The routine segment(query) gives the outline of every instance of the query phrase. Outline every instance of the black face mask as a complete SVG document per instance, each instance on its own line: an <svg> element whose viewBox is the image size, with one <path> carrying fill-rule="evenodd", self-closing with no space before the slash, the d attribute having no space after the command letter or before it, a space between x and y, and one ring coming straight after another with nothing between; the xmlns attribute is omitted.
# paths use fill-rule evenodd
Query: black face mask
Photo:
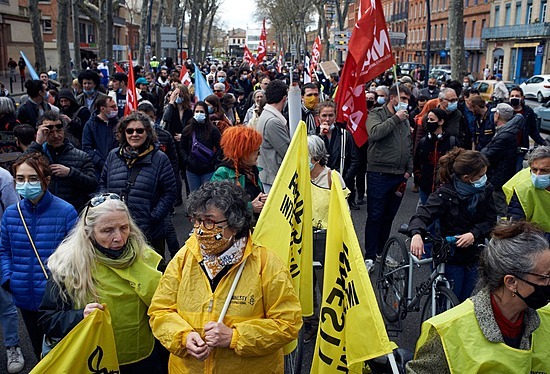
<svg viewBox="0 0 550 374"><path fill-rule="evenodd" d="M516 107L520 106L521 100L520 98L511 98L510 101L511 106Z"/></svg>
<svg viewBox="0 0 550 374"><path fill-rule="evenodd" d="M104 254L107 257L111 259L117 259L121 257L125 251L126 249L126 244L119 250L112 250L108 248L102 246L98 243L97 242L93 242L94 247L100 252Z"/></svg>
<svg viewBox="0 0 550 374"><path fill-rule="evenodd" d="M530 285L534 287L534 291L529 295L525 297L521 296L516 290L515 294L522 300L526 303L528 307L536 310L541 308L545 306L550 303L550 285L545 286L532 283L519 277L517 278Z"/></svg>
<svg viewBox="0 0 550 374"><path fill-rule="evenodd" d="M431 91L435 90L436 86L434 85L428 85L428 89Z"/></svg>
<svg viewBox="0 0 550 374"><path fill-rule="evenodd" d="M427 121L427 128L428 132L432 133L436 133L435 132L439 126L438 127L438 122L433 122Z"/></svg>
<svg viewBox="0 0 550 374"><path fill-rule="evenodd" d="M370 109L374 106L374 101L368 100L366 101L367 105L367 108Z"/></svg>

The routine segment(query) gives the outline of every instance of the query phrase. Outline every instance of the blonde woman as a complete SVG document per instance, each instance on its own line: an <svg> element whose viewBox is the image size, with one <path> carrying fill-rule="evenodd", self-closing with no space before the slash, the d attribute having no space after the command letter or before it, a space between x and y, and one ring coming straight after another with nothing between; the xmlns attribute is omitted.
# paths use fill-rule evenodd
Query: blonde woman
<svg viewBox="0 0 550 374"><path fill-rule="evenodd" d="M160 363L155 346L155 341L148 323L147 311L161 275L157 268L161 258L146 242L144 236L132 219L126 206L117 194L107 193L92 198L82 212L79 222L71 233L59 246L48 262L51 276L48 281L45 294L39 309L41 315L39 323L48 338L59 340L95 309L103 310L105 305L109 308L111 316L121 373L161 372Z"/></svg>

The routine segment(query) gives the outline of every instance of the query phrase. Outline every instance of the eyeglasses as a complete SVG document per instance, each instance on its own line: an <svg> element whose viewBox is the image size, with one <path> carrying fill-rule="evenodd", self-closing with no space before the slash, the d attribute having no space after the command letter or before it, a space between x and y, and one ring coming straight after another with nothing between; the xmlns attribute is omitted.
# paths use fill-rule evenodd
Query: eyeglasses
<svg viewBox="0 0 550 374"><path fill-rule="evenodd" d="M458 99L456 98L452 99L448 99L444 98L446 99L442 99L452 103L458 102Z"/></svg>
<svg viewBox="0 0 550 374"><path fill-rule="evenodd" d="M544 279L547 283L545 284L550 284L550 275L545 275L529 272L521 272L521 274L526 274L539 277ZM534 284L520 277L516 277L528 284L532 285Z"/></svg>
<svg viewBox="0 0 550 374"><path fill-rule="evenodd" d="M188 217L189 221L192 223L194 228L198 228L202 225L205 229L210 230L214 228L215 226L221 224L219 223L224 223L228 221L227 219L218 221L215 221L208 219L203 220L199 218L195 217Z"/></svg>
<svg viewBox="0 0 550 374"><path fill-rule="evenodd" d="M63 129L63 124L61 123L57 124L54 124L44 125L48 130L52 131L54 128L59 129Z"/></svg>
<svg viewBox="0 0 550 374"><path fill-rule="evenodd" d="M135 133L134 132L140 135L144 133L145 131L145 129L143 128L127 128L125 131L127 135L131 135Z"/></svg>
<svg viewBox="0 0 550 374"><path fill-rule="evenodd" d="M213 90L213 92L224 92L221 90Z"/></svg>
<svg viewBox="0 0 550 374"><path fill-rule="evenodd" d="M21 186L26 182L31 186L35 186L40 185L41 182L39 178L34 176L29 177L28 180L25 180L25 177L21 176L16 176L15 180L16 184Z"/></svg>
<svg viewBox="0 0 550 374"><path fill-rule="evenodd" d="M112 193L105 193L94 197L88 202L86 206L86 210L84 216L84 222L86 222L87 215L90 207L96 207L100 205L109 199L112 200L122 200L120 196L116 194Z"/></svg>

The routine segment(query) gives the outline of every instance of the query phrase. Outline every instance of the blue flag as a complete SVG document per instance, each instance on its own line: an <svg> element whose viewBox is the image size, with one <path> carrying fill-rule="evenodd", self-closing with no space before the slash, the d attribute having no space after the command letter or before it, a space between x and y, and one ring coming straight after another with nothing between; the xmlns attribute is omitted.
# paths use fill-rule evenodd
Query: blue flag
<svg viewBox="0 0 550 374"><path fill-rule="evenodd" d="M33 66L25 55L21 50L20 53L24 60L26 64L26 66L29 71L30 75L33 80L39 80L39 76L38 75L34 69Z"/></svg>
<svg viewBox="0 0 550 374"><path fill-rule="evenodd" d="M195 74L194 73L195 83L195 95L197 99L197 100L202 101L208 96L214 94L200 71L196 64L194 64Z"/></svg>

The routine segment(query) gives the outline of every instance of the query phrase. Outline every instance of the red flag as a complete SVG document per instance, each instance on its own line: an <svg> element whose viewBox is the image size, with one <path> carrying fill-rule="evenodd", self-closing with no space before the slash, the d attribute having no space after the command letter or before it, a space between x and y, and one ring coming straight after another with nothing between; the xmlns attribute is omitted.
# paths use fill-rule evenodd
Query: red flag
<svg viewBox="0 0 550 374"><path fill-rule="evenodd" d="M247 62L250 65L256 65L256 60L247 46L245 44L244 49L244 53L243 60Z"/></svg>
<svg viewBox="0 0 550 374"><path fill-rule="evenodd" d="M368 139L366 127L367 112L364 88L364 83L373 79L395 64L391 49L390 41L380 0L361 0L359 8L358 19L349 41L348 53L338 88L336 99L338 106L338 114L337 121L347 123L347 130L352 133L355 143L361 147Z"/></svg>
<svg viewBox="0 0 550 374"><path fill-rule="evenodd" d="M188 86L192 83L191 80L188 70L185 65L186 64L182 64L179 78L182 83L186 86Z"/></svg>
<svg viewBox="0 0 550 374"><path fill-rule="evenodd" d="M266 53L267 41L266 33L265 18L263 21L263 25L260 37L260 39L258 47L257 63L260 64L263 62L263 58L266 57Z"/></svg>
<svg viewBox="0 0 550 374"><path fill-rule="evenodd" d="M116 72L125 73L126 73L123 69L117 62L113 62L115 69Z"/></svg>
<svg viewBox="0 0 550 374"><path fill-rule="evenodd" d="M278 59L278 65L277 69L279 73L282 73L283 61L283 53L284 52L280 51Z"/></svg>
<svg viewBox="0 0 550 374"><path fill-rule="evenodd" d="M128 84L126 96L126 105L124 109L124 116L125 116L136 110L138 106L138 102L135 81L134 72L132 60L131 56L131 52L129 49L128 55L129 65L128 80Z"/></svg>
<svg viewBox="0 0 550 374"><path fill-rule="evenodd" d="M319 37L318 35L314 42L310 63L310 76L313 76L317 67L321 54L321 48L322 48L320 35Z"/></svg>

